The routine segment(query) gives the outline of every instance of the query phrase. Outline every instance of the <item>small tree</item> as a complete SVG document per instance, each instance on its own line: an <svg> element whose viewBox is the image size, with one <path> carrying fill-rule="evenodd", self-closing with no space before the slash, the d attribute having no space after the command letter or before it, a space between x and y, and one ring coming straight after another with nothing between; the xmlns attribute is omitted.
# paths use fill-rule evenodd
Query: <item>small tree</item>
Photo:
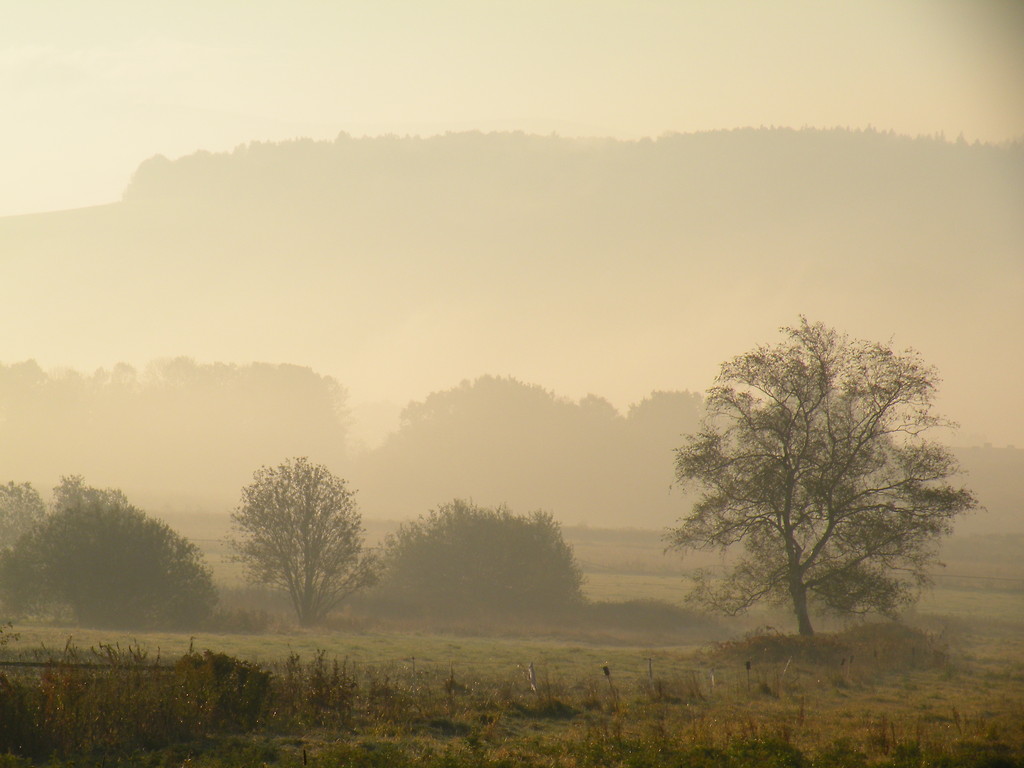
<svg viewBox="0 0 1024 768"><path fill-rule="evenodd" d="M897 353L885 345L852 340L824 326L801 319L800 327L782 329L788 341L775 346L763 346L725 363L707 398L708 417L703 428L675 453L678 482L695 485L704 493L689 516L667 535L672 547L721 550L741 542L745 553L722 582L713 582L706 573L699 574L693 598L722 611L736 614L763 598L792 604L801 634L811 635L810 600L836 612L891 612L913 600L928 581L925 568L933 562L938 538L950 532L953 517L976 506L972 493L944 482L959 469L950 451L922 437L928 429L949 424L930 412L938 375L912 351Z"/></svg>
<svg viewBox="0 0 1024 768"><path fill-rule="evenodd" d="M10 482L5 485L0 485L0 550L12 546L19 537L45 516L45 506L39 494L30 483L19 483Z"/></svg>
<svg viewBox="0 0 1024 768"><path fill-rule="evenodd" d="M0 593L7 608L22 612L38 610L69 610L77 622L88 626L134 628L185 628L197 625L210 614L217 598L208 569L203 565L198 549L167 526L122 501L122 494L104 498L104 492L89 488L96 493L85 494L34 525L17 543L0 557Z"/></svg>
<svg viewBox="0 0 1024 768"><path fill-rule="evenodd" d="M539 512L518 516L503 506L491 509L457 499L430 512L426 517L403 525L387 542L384 594L402 606L450 616L490 614L543 615L581 603L582 576L570 546L563 540L560 528L549 513Z"/></svg>
<svg viewBox="0 0 1024 768"><path fill-rule="evenodd" d="M238 538L231 544L254 582L276 586L288 592L301 626L315 625L352 592L376 582L379 559L363 550L363 531L353 492L348 489L345 480L336 477L324 466L310 463L306 458L289 459L275 468L263 467L255 472L253 482L242 490L241 504L231 516Z"/></svg>

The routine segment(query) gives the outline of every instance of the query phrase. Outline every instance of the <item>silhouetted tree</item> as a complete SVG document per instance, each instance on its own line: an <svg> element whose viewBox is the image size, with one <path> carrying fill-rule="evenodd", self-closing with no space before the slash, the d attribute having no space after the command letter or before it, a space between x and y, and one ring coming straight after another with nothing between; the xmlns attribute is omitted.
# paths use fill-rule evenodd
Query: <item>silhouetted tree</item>
<svg viewBox="0 0 1024 768"><path fill-rule="evenodd" d="M55 512L37 523L0 557L0 593L7 608L16 612L68 610L76 622L89 626L145 628L186 628L198 625L209 615L217 599L210 575L197 548L167 526L128 504L119 491L102 491L81 485L80 478L65 479L63 487L75 486L81 493L74 497L65 495Z"/></svg>
<svg viewBox="0 0 1024 768"><path fill-rule="evenodd" d="M402 414L400 426L382 445L355 460L363 494L372 495L375 508L399 519L410 509L427 509L439 499L460 496L503 499L513 509L553 508L567 524L580 521L609 526L633 525L662 528L673 520L679 504L668 494L674 477L669 459L683 432L700 421L701 396L684 392L656 392L631 408L625 418L605 399L592 394L575 401L509 377L483 376L409 404Z"/></svg>
<svg viewBox="0 0 1024 768"><path fill-rule="evenodd" d="M103 507L125 507L129 506L126 496L121 490L112 488L104 489L97 488L86 485L84 479L80 474L70 476L62 476L60 484L53 489L52 507L55 513L61 513L88 505Z"/></svg>
<svg viewBox="0 0 1024 768"><path fill-rule="evenodd" d="M0 486L0 550L10 546L35 523L41 520L45 514L45 506L39 494L29 482L17 484L12 481Z"/></svg>
<svg viewBox="0 0 1024 768"><path fill-rule="evenodd" d="M255 472L253 482L242 490L241 503L231 517L239 538L232 543L238 557L246 566L250 577L254 582L276 586L288 593L300 623L304 626L316 624L352 592L375 582L379 570L377 557L363 549L363 531L353 492L349 490L344 480L333 475L325 466L311 463L305 458L288 459L278 467L263 467Z"/></svg>
<svg viewBox="0 0 1024 768"><path fill-rule="evenodd" d="M387 569L382 591L384 597L410 609L445 615L514 614L541 615L576 605L582 600L581 589L582 576L570 546L563 540L560 528L549 513L539 512L518 516L505 507L485 508L460 499L443 505L418 520L404 524L389 538L386 548Z"/></svg>
<svg viewBox="0 0 1024 768"><path fill-rule="evenodd" d="M400 429L377 449L358 460L364 491L374 494L375 505L397 517L412 509L426 509L437 500L460 495L505 499L515 507L533 508L549 503L573 520L589 514L592 519L610 519L620 512L628 493L616 479L616 472L624 472L623 419L606 400L591 395L579 402L559 397L540 386L507 377L483 376L409 404L402 413ZM404 478L400 484L393 481L395 475Z"/></svg>
<svg viewBox="0 0 1024 768"><path fill-rule="evenodd" d="M837 612L891 612L915 598L933 561L938 538L950 532L953 518L976 505L971 492L944 483L959 467L949 450L922 437L925 431L947 423L930 412L938 375L912 351L897 353L885 345L852 340L823 325L801 320L799 327L781 329L788 340L775 346L763 346L725 363L707 397L708 417L702 430L676 452L676 471L680 484L695 484L703 493L690 515L667 537L675 548L715 549L741 543L745 553L720 583L702 573L692 596L710 606L733 614L763 599L792 604L801 634L811 635L810 601Z"/></svg>

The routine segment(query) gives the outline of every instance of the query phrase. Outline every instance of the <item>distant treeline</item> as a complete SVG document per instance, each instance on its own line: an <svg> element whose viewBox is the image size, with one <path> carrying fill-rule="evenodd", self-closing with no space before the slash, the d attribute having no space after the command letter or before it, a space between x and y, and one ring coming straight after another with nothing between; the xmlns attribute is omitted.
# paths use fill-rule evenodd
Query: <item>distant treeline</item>
<svg viewBox="0 0 1024 768"><path fill-rule="evenodd" d="M369 451L351 445L344 388L334 379L300 366L203 364L185 358L156 362L139 372L124 364L87 375L72 371L45 372L34 362L0 366L0 481L30 481L40 488L52 487L62 474L83 474L101 484L121 488L152 512L201 510L223 512L232 507L257 466L276 464L289 455L306 455L331 467L357 490L360 509L369 518L409 519L449 498L467 498L488 506L506 503L518 510L545 509L566 523L614 527L665 528L684 513L691 498L673 486L673 450L700 424L702 396L688 392L654 392L622 413L596 394L576 401L513 378L485 376L433 394L404 408L398 429ZM1024 508L1024 450L979 448L959 452L971 474L967 479L989 511L967 521L973 529L1005 528Z"/></svg>
<svg viewBox="0 0 1024 768"><path fill-rule="evenodd" d="M123 488L155 512L162 507L204 507L225 501L225 493L236 494L260 464L271 464L296 453L325 456L336 462L345 455L345 391L335 380L299 366L259 364L203 364L180 358L153 363L141 372L125 364L85 374L70 370L45 372L34 361L0 366L0 421L4 435L0 445L0 466L5 480L31 480L41 489L53 486L61 475L82 474L102 485Z"/></svg>
<svg viewBox="0 0 1024 768"><path fill-rule="evenodd" d="M429 500L465 496L483 504L506 503L518 510L545 509L564 522L620 527L662 527L674 521L684 509L684 498L680 490L669 491L674 477L672 449L697 427L702 411L702 396L688 392L655 392L621 414L606 400L593 394L578 401L560 398L541 387L512 379L485 376L410 404L403 412L400 428L379 447L354 459L353 475L384 510L413 514L433 504Z"/></svg>
<svg viewBox="0 0 1024 768"><path fill-rule="evenodd" d="M574 402L539 387L508 378L483 377L410 404L403 412L400 428L375 449L357 452L350 448L344 390L336 380L299 366L204 364L182 358L154 363L141 373L126 365L85 375L72 371L45 372L34 362L0 366L0 405L5 439L0 443L0 466L9 480L31 480L44 489L69 470L125 490L154 510L192 508L223 510L236 502L238 491L259 465L276 463L285 455L307 455L330 465L360 490L359 503L365 515L395 519L415 517L443 500L461 496L492 504L505 502L519 509L547 509L566 521L599 524L668 524L678 512L679 498L668 496L673 474L671 449L698 424L701 396L685 392L656 392L622 414L597 395Z"/></svg>
<svg viewBox="0 0 1024 768"><path fill-rule="evenodd" d="M455 214L467 226L499 216L510 226L521 216L541 215L560 226L577 223L612 229L638 211L681 229L719 223L735 217L748 227L753 213L767 223L796 218L848 224L852 210L883 216L891 198L916 199L932 211L936 197L953 191L991 188L993 179L1002 179L1004 191L1020 190L1024 156L1024 142L1003 146L949 142L937 137L910 137L872 130L763 128L666 135L654 140L577 139L512 133L453 133L426 138L393 136L354 138L342 132L333 142L306 139L241 145L232 152L198 152L174 161L158 155L141 164L123 196L128 203L162 202L204 209L211 199L219 208L272 201L288 214L328 209L339 215L338 225L357 226L374 212L406 215L411 225ZM594 206L616 215L610 221L596 214ZM586 210L586 221L563 217ZM964 206L989 202L960 199Z"/></svg>

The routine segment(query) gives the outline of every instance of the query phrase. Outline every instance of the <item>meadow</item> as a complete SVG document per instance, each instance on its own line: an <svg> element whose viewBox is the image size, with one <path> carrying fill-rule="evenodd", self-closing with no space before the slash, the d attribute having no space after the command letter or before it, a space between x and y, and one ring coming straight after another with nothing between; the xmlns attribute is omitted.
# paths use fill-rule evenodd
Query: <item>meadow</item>
<svg viewBox="0 0 1024 768"><path fill-rule="evenodd" d="M813 638L793 637L787 614L765 610L740 620L706 619L684 632L562 623L473 627L402 626L367 619L352 610L323 630L299 630L280 614L258 632L122 633L40 623L19 623L5 631L4 660L48 665L1 668L0 766L58 765L249 766L755 766L1024 766L1024 587L1024 558L1011 557L1019 541L998 541L958 542L948 573L903 622L849 621L827 625ZM588 596L593 601L681 600L683 574L692 563L664 558L656 533L567 530L586 572Z"/></svg>

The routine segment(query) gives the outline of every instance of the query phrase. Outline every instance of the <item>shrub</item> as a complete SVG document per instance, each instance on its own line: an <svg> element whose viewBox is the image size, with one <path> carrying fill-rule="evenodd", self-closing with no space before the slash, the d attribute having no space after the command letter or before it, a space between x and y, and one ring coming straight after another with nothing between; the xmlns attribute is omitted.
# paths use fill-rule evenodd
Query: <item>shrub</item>
<svg viewBox="0 0 1024 768"><path fill-rule="evenodd" d="M505 507L485 508L457 499L430 512L425 518L402 525L387 543L385 584L379 595L406 611L448 616L473 616L503 614L545 615L582 602L581 584L582 576L570 546L563 539L560 528L549 513L539 512L518 516Z"/></svg>
<svg viewBox="0 0 1024 768"><path fill-rule="evenodd" d="M352 670L347 661L340 663L335 659L331 664L327 663L325 650L318 650L310 662L303 664L298 654L290 654L284 665L283 673L276 678L275 697L275 711L281 719L290 719L305 726L318 725L322 726L346 723L351 717L355 703L358 686Z"/></svg>
<svg viewBox="0 0 1024 768"><path fill-rule="evenodd" d="M68 610L79 624L98 627L183 628L200 624L210 613L217 598L209 571L202 562L198 548L171 530L166 524L149 517L118 496L81 497L33 526L12 549L0 555L0 593L7 608L17 612Z"/></svg>
<svg viewBox="0 0 1024 768"><path fill-rule="evenodd" d="M125 648L105 646L91 653L93 661L83 664L78 650L70 646L60 659L48 663L38 676L12 679L0 674L0 751L31 757L50 755L115 755L141 749L156 749L208 735L245 732L256 728L271 696L271 675L257 666L220 653L188 653L172 668L153 663L139 647Z"/></svg>
<svg viewBox="0 0 1024 768"><path fill-rule="evenodd" d="M194 703L196 710L192 713L203 726L221 730L241 730L253 728L263 711L270 691L270 673L249 662L245 662L228 655L207 650L203 654L189 653L182 657L174 668L186 700Z"/></svg>

